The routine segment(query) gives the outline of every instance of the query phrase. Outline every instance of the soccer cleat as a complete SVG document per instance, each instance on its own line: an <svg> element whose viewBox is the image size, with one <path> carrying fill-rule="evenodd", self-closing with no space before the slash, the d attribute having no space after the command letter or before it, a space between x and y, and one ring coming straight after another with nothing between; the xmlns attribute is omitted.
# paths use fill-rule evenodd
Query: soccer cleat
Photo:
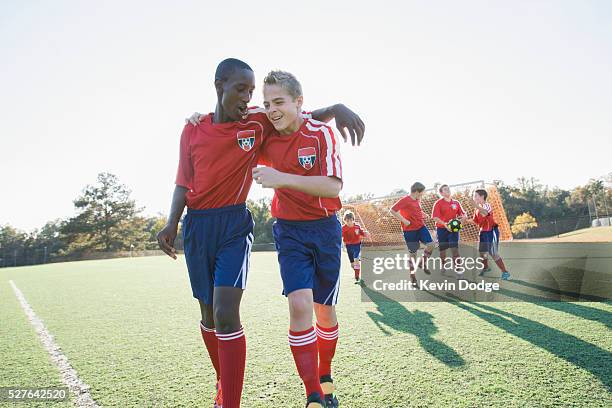
<svg viewBox="0 0 612 408"><path fill-rule="evenodd" d="M361 280L358 278L356 278L354 282L354 284L359 284Z"/></svg>
<svg viewBox="0 0 612 408"><path fill-rule="evenodd" d="M319 393L317 392L313 392L315 393L310 394L307 399L306 408L326 408L324 403Z"/></svg>
<svg viewBox="0 0 612 408"><path fill-rule="evenodd" d="M483 276L486 273L491 271L491 268L487 267L485 268L483 268L479 274L479 276Z"/></svg>
<svg viewBox="0 0 612 408"><path fill-rule="evenodd" d="M508 271L504 271L503 273L502 271L502 277L501 275L502 280L510 280L510 273Z"/></svg>
<svg viewBox="0 0 612 408"><path fill-rule="evenodd" d="M214 402L213 408L221 408L223 407L222 396L222 391L220 381L217 381L216 387L217 391L217 393Z"/></svg>
<svg viewBox="0 0 612 408"><path fill-rule="evenodd" d="M338 408L339 404L338 400L335 394L335 387L333 383L333 379L329 375L325 375L320 378L321 387L324 393L325 404L325 408Z"/></svg>

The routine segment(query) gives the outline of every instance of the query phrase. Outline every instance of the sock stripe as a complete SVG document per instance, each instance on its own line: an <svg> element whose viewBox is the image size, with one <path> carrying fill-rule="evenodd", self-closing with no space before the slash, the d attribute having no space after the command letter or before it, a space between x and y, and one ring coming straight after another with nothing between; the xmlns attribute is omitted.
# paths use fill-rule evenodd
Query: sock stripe
<svg viewBox="0 0 612 408"><path fill-rule="evenodd" d="M313 343L315 343L317 340L316 332L313 330L308 333L304 335L298 336L294 336L290 334L288 335L288 339L290 346L302 346L307 345Z"/></svg>
<svg viewBox="0 0 612 408"><path fill-rule="evenodd" d="M339 333L337 329L336 331L332 332L327 332L317 331L317 336L323 339L328 340L333 340L338 338L339 337Z"/></svg>
<svg viewBox="0 0 612 408"><path fill-rule="evenodd" d="M204 332L215 333L216 331L216 329L214 328L208 328L201 322L200 321L200 326L201 330L206 331Z"/></svg>
<svg viewBox="0 0 612 408"><path fill-rule="evenodd" d="M234 340L244 336L244 332L242 328L236 332L224 334L218 333L216 335L219 341L220 340L225 341Z"/></svg>
<svg viewBox="0 0 612 408"><path fill-rule="evenodd" d="M311 337L315 333L314 329L310 329L307 333L298 335L292 334L291 330L288 335L289 339L296 340L298 341L301 340Z"/></svg>

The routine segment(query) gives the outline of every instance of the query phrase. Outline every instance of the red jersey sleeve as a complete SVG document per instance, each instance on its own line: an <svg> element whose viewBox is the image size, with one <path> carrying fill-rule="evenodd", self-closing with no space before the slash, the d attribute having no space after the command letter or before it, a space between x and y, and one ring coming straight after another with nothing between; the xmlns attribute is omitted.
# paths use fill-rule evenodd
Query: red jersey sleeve
<svg viewBox="0 0 612 408"><path fill-rule="evenodd" d="M433 218L437 218L435 217L442 219L441 217L440 204L440 200L439 200L435 202L432 210L432 214L431 217Z"/></svg>
<svg viewBox="0 0 612 408"><path fill-rule="evenodd" d="M396 212L405 208L406 208L406 204L407 196L399 200L393 205L391 209Z"/></svg>
<svg viewBox="0 0 612 408"><path fill-rule="evenodd" d="M323 134L321 147L322 175L336 177L342 180L342 169L339 151L339 144L333 130L327 125L321 126L321 131Z"/></svg>
<svg viewBox="0 0 612 408"><path fill-rule="evenodd" d="M194 126L188 123L185 126L181 135L180 143L178 168L176 177L175 184L192 190L193 174L193 167L191 159L190 142L191 134L195 128Z"/></svg>

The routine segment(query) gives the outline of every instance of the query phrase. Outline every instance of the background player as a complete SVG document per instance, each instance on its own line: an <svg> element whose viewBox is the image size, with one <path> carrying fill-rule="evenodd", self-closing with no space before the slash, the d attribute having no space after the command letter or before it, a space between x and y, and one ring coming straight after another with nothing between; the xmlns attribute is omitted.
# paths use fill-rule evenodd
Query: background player
<svg viewBox="0 0 612 408"><path fill-rule="evenodd" d="M410 255L412 265L410 275L412 283L416 286L416 271L417 267L416 256L421 243L425 244L424 254L422 260L423 271L427 274L431 274L427 267L427 260L433 251L434 244L430 234L424 222L426 215L423 211L420 204L420 200L426 187L420 182L415 182L411 187L411 193L401 199L392 206L390 213L401 222L403 233Z"/></svg>
<svg viewBox="0 0 612 408"><path fill-rule="evenodd" d="M436 233L442 266L442 273L445 270L446 250L450 248L452 255L453 265L457 265L457 260L459 257L459 248L458 250L460 236L459 232L452 232L447 223L453 219L460 219L462 223L467 219L466 214L459 202L451 197L451 192L449 186L445 184L439 187L439 192L441 196L433 205L431 218L436 222Z"/></svg>
<svg viewBox="0 0 612 408"><path fill-rule="evenodd" d="M264 79L264 104L268 117L280 134L267 140L262 153L262 163L271 166L253 169L253 179L264 187L275 189L271 212L276 219L273 230L283 284L283 293L287 296L289 305L289 342L298 372L306 389L307 407L338 407L331 375L331 365L338 337L338 324L335 307L338 300L341 250L341 227L335 213L342 207L338 196L342 186L342 171L337 142L331 128L323 123L301 116L303 99L301 85L294 76L287 72L273 71ZM313 307L316 315L316 330L312 325Z"/></svg>
<svg viewBox="0 0 612 408"><path fill-rule="evenodd" d="M368 235L367 231L362 228L359 224L355 223L354 214L350 211L346 211L343 216L344 224L342 227L342 236L351 265L354 271L354 277L356 285L361 281L360 276L361 264L360 255L362 239Z"/></svg>
<svg viewBox="0 0 612 408"><path fill-rule="evenodd" d="M157 235L160 249L176 260L174 244L180 218L186 205L188 210L183 222L185 254L193 295L199 301L201 312L200 331L217 375L217 395L214 405L229 408L239 407L243 383L246 352L246 342L240 321L239 308L248 273L250 250L253 240L253 220L245 204L246 198L252 184L251 171L256 165L263 140L275 130L262 110L248 108L255 86L254 74L250 66L242 61L230 58L221 62L216 70L214 83L217 95L215 112L201 117L202 121L198 126L186 125L181 136L179 165L169 218L166 225ZM354 127L361 120L341 104L311 113L313 117L326 121L336 116L336 125L347 127L358 143L363 135L363 126ZM221 403L221 384L224 391Z"/></svg>
<svg viewBox="0 0 612 408"><path fill-rule="evenodd" d="M477 224L480 228L480 236L479 249L480 255L483 259L484 267L480 274L481 276L490 270L488 263L487 255L489 253L502 272L502 280L510 280L510 274L507 270L503 261L498 252L499 246L499 231L498 226L494 219L492 207L487 201L488 194L486 190L482 189L477 189L473 195L473 200L475 208L473 218L473 222Z"/></svg>

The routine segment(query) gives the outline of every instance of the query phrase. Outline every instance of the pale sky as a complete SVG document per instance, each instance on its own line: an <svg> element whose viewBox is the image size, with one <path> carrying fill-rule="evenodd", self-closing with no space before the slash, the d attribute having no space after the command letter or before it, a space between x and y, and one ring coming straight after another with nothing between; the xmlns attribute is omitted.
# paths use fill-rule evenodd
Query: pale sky
<svg viewBox="0 0 612 408"><path fill-rule="evenodd" d="M112 172L133 190L133 198L151 214L167 212L176 171L179 138L185 117L194 111L213 111L216 99L212 82L216 65L227 56L243 59L254 68L258 85L252 104L262 105L261 82L269 69L283 69L294 73L302 83L308 110L341 102L358 112L368 127L362 148L343 147L344 195L370 192L379 196L418 180L430 185L437 181L453 184L479 179L512 181L521 176L534 177L551 186L571 188L612 171L612 1L446 1L358 2L354 1L258 2L137 1L71 2L21 1L0 3L0 221L27 230L43 226L46 220L74 215L73 201L86 184L95 182L97 172ZM250 198L272 194L254 186Z"/></svg>

